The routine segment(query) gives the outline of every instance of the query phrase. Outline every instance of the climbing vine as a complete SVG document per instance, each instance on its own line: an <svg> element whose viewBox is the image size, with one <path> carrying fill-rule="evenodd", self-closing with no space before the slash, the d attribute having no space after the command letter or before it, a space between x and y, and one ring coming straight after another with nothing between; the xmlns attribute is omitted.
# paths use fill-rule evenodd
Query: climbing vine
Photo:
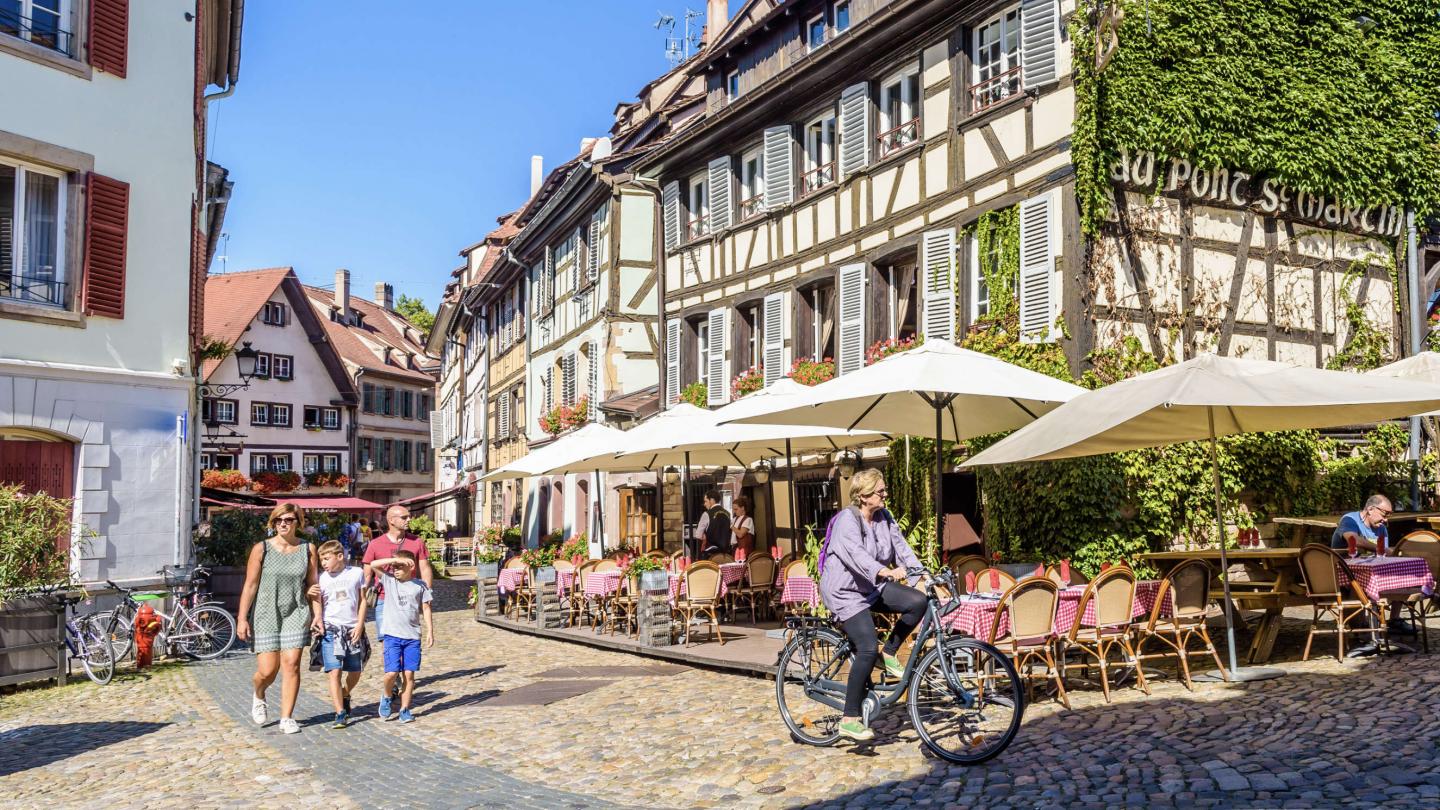
<svg viewBox="0 0 1440 810"><path fill-rule="evenodd" d="M1389 331L1375 324L1367 314L1364 303L1359 300L1355 291L1356 283L1367 271L1369 266L1368 260L1353 261L1341 279L1337 292L1344 307L1344 319L1347 326L1347 337L1341 349L1327 362L1326 367L1333 370L1364 371L1376 368L1391 361L1392 340ZM1381 259L1389 263L1393 269L1390 255ZM1401 287L1392 285L1391 289L1397 290Z"/></svg>

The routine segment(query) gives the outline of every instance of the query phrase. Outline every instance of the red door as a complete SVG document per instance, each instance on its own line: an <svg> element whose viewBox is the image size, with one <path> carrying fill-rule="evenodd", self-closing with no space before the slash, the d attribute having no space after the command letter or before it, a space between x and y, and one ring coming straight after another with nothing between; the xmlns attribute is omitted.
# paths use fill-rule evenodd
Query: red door
<svg viewBox="0 0 1440 810"><path fill-rule="evenodd" d="M19 484L25 493L44 492L54 497L69 498L74 497L74 447L72 443L0 438L0 484ZM68 537L58 539L60 551L68 551Z"/></svg>

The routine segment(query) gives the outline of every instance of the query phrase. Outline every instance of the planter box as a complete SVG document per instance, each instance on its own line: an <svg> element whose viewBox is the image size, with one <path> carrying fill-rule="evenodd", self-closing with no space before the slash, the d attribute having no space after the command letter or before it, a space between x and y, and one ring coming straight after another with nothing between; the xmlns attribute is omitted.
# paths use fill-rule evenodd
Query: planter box
<svg viewBox="0 0 1440 810"><path fill-rule="evenodd" d="M240 596L245 580L245 568L236 566L216 566L211 569L210 591L212 599L219 602L229 611L238 616L238 611Z"/></svg>
<svg viewBox="0 0 1440 810"><path fill-rule="evenodd" d="M548 566L532 570L531 581L533 584L538 585L549 583L555 583L556 579L556 569L552 566Z"/></svg>
<svg viewBox="0 0 1440 810"><path fill-rule="evenodd" d="M669 584L669 573L663 571L647 571L640 574L639 580L640 590L650 592L668 592Z"/></svg>
<svg viewBox="0 0 1440 810"><path fill-rule="evenodd" d="M68 658L64 641L65 610L62 604L51 596L31 596L0 602L0 685L17 684L40 680L55 679L59 685L65 685L67 678Z"/></svg>
<svg viewBox="0 0 1440 810"><path fill-rule="evenodd" d="M498 578L499 562L490 562L488 563L482 562L476 564L476 575L477 579Z"/></svg>

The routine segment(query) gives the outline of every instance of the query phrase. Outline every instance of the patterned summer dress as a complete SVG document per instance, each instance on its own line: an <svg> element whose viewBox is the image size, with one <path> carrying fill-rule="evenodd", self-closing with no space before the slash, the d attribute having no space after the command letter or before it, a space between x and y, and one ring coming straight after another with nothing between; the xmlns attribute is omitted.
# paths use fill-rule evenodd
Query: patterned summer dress
<svg viewBox="0 0 1440 810"><path fill-rule="evenodd" d="M259 587L252 610L251 623L256 653L305 648L310 644L310 605L304 596L309 560L308 543L301 542L292 553L279 552L271 545L265 549Z"/></svg>

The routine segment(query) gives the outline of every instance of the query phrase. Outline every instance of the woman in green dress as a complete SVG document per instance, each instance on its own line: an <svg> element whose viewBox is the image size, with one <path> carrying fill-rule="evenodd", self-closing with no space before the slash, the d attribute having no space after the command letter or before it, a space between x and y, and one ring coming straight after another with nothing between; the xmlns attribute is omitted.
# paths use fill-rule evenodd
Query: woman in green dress
<svg viewBox="0 0 1440 810"><path fill-rule="evenodd" d="M264 693L283 669L280 728L283 733L298 733L300 729L292 715L298 694L302 653L310 643L312 631L323 632L317 628L322 614L319 598L308 598L305 593L317 582L318 559L314 546L300 539L304 515L294 503L281 503L273 509L267 522L274 536L255 544L249 554L245 583L241 596L237 632L241 640L252 641L256 659L256 671L253 677L252 719L263 726L269 716Z"/></svg>

